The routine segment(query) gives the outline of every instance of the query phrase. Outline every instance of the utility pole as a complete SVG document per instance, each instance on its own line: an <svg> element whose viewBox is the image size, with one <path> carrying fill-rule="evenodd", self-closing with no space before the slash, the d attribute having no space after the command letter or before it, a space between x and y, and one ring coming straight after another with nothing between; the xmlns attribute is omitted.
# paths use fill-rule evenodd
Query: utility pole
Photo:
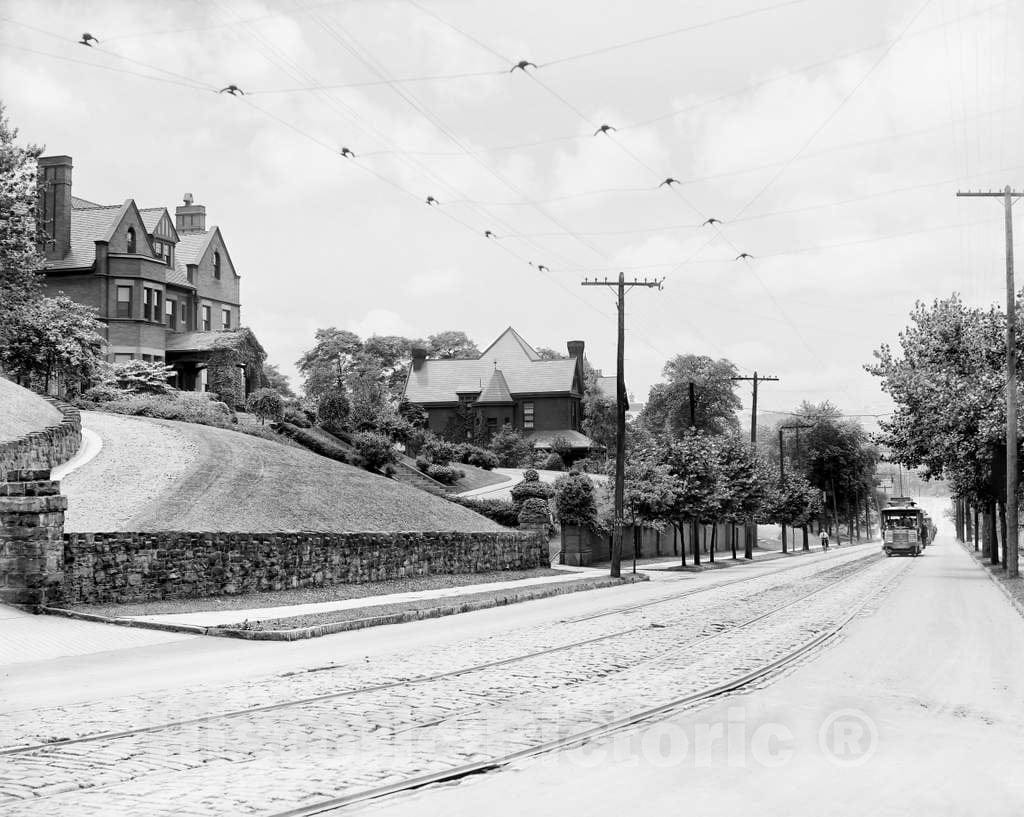
<svg viewBox="0 0 1024 817"><path fill-rule="evenodd" d="M1015 199L1024 195L1007 185L1002 191L976 192L957 192L957 197L975 197L1002 198L1004 210L1006 255L1006 301L1007 305L1006 352L1007 381L1005 394L1007 419L1006 434L1006 538L1005 547L1007 578L1015 578L1019 575L1018 562L1018 515L1017 426L1018 422L1016 360L1016 295L1014 281L1013 254L1013 231L1012 208Z"/></svg>
<svg viewBox="0 0 1024 817"><path fill-rule="evenodd" d="M752 377L731 377L732 381L752 381L753 386L752 397L751 436L751 446L752 454L756 454L757 430L757 403L759 382L778 382L779 377L759 375L756 370ZM744 542L744 559L753 560L753 547L756 541L756 523L752 518L748 523L745 533Z"/></svg>
<svg viewBox="0 0 1024 817"><path fill-rule="evenodd" d="M796 430L797 449L799 453L799 433L801 429L813 428L814 424L793 423L785 426L780 426L778 430L779 442L780 466L780 490L784 490L785 483L784 460L785 461L783 432L787 430ZM781 525L782 539L782 553L788 553L787 544L786 526L783 522ZM807 541L806 530L806 526L804 529L804 550L809 549Z"/></svg>
<svg viewBox="0 0 1024 817"><path fill-rule="evenodd" d="M620 272L617 281L584 280L581 286L601 286L617 288L618 333L617 338L617 381L616 396L617 400L616 415L617 422L616 445L616 466L614 496L614 513L615 517L613 533L610 574L614 578L619 578L621 573L621 563L623 528L625 436L625 417L627 402L627 397L624 379L624 329L625 295L628 290L636 286L662 289L664 279L652 281L644 280L625 281L624 274Z"/></svg>

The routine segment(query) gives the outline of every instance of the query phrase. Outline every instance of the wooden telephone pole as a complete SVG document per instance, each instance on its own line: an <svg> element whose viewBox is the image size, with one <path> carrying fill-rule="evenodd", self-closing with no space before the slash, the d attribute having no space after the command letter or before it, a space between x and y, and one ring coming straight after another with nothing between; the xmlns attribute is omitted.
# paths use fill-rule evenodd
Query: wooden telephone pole
<svg viewBox="0 0 1024 817"><path fill-rule="evenodd" d="M732 377L732 381L752 381L753 389L751 425L751 452L756 454L757 430L757 408L758 386L760 382L778 382L778 377L760 375L755 371L752 377ZM744 558L753 560L753 547L756 540L756 523L752 518L746 528L744 540Z"/></svg>
<svg viewBox="0 0 1024 817"><path fill-rule="evenodd" d="M1006 538L1004 550L1008 578L1015 578L1019 575L1018 564L1018 512L1017 425L1018 421L1016 355L1016 298L1013 263L1013 234L1012 207L1015 199L1024 194L1007 186L1001 191L979 192L957 192L957 197L976 197L999 198L1003 200L1005 221L1006 263L1006 301L1007 305L1006 354L1007 380L1005 397L1007 418L1006 433Z"/></svg>
<svg viewBox="0 0 1024 817"><path fill-rule="evenodd" d="M780 426L778 430L779 439L780 469L780 490L784 490L785 482L784 462L785 458L784 449L784 441L783 432L789 430L795 430L796 434L797 454L797 459L799 462L799 433L801 429L806 429L813 428L815 424L810 424L794 423L789 425ZM785 523L781 523L782 553L788 553L786 528ZM805 524L804 529L803 544L804 550L809 550Z"/></svg>
<svg viewBox="0 0 1024 817"><path fill-rule="evenodd" d="M614 521L610 573L610 577L619 578L621 573L621 564L624 506L625 415L628 402L624 380L624 327L625 295L628 290L638 286L643 287L662 289L664 279L652 281L644 280L625 281L623 272L619 272L618 281L583 280L582 286L598 286L613 287L617 289L618 332L617 341L617 384L616 395L617 399L616 467L614 493Z"/></svg>

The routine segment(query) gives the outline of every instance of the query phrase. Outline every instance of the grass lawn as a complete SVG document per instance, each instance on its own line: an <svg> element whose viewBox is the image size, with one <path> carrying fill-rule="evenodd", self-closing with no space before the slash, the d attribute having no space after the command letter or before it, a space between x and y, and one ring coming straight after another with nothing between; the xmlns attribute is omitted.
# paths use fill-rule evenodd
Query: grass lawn
<svg viewBox="0 0 1024 817"><path fill-rule="evenodd" d="M0 377L0 429L0 443L16 439L33 431L37 431L60 422L62 416L55 408L33 392L20 386L5 378Z"/></svg>
<svg viewBox="0 0 1024 817"><path fill-rule="evenodd" d="M78 612L110 616L136 616L247 609L316 603L470 585L502 581L516 581L563 574L565 572L546 568L514 571L495 571L472 574L439 574L413 577L388 581L301 588L226 596L189 599L173 599L123 604L101 604L79 605L73 608Z"/></svg>
<svg viewBox="0 0 1024 817"><path fill-rule="evenodd" d="M453 463L454 467L465 473L465 477L453 485L457 492L461 493L489 486L511 481L508 476L489 471L465 464Z"/></svg>

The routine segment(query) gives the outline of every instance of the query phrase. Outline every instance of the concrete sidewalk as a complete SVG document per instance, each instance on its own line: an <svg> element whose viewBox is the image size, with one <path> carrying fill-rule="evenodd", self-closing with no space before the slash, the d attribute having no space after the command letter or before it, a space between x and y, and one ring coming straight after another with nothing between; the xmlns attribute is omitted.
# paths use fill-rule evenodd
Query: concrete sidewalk
<svg viewBox="0 0 1024 817"><path fill-rule="evenodd" d="M562 582L583 580L605 575L606 571L602 569L580 568L555 568L560 570L560 575L450 587L312 603L259 608L217 610L189 613L128 616L124 618L140 622L211 627L230 625L247 620L258 621L331 612L335 611L434 599L446 599L499 590L528 588Z"/></svg>
<svg viewBox="0 0 1024 817"><path fill-rule="evenodd" d="M16 664L109 652L170 643L198 636L152 630L109 626L102 624L32 614L12 607L0 606L0 668Z"/></svg>

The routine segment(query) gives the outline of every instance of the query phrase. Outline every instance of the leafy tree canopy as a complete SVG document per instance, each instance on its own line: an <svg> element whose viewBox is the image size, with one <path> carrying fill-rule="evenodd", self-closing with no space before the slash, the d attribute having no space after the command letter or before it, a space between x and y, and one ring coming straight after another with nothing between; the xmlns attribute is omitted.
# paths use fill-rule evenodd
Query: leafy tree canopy
<svg viewBox="0 0 1024 817"><path fill-rule="evenodd" d="M710 434L725 434L739 430L738 412L742 404L736 393L736 384L731 378L737 375L736 366L726 359L715 360L704 355L678 355L667 362L663 369L664 382L656 384L651 388L646 406L639 421L653 433L679 439L687 433L691 425L691 410L689 392L690 381L695 383L694 417L697 429Z"/></svg>

